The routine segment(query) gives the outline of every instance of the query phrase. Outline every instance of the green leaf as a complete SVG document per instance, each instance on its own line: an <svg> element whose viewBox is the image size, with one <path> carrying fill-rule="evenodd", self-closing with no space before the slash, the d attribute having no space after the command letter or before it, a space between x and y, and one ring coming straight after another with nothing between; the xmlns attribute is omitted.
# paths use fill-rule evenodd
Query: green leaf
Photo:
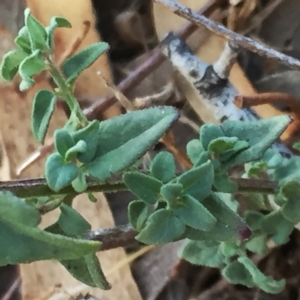
<svg viewBox="0 0 300 300"><path fill-rule="evenodd" d="M233 211L236 213L238 212L239 203L238 201L234 199L233 195L229 193L224 193L218 192L217 194L223 202L228 207Z"/></svg>
<svg viewBox="0 0 300 300"><path fill-rule="evenodd" d="M240 246L234 243L227 242L223 242L221 243L220 244L220 249L222 252L224 256L229 258L233 256L238 255L240 251L239 247Z"/></svg>
<svg viewBox="0 0 300 300"><path fill-rule="evenodd" d="M97 202L97 198L91 193L87 193L88 198L91 202L96 203Z"/></svg>
<svg viewBox="0 0 300 300"><path fill-rule="evenodd" d="M238 257L238 262L242 263L250 274L251 274L253 281L258 287L267 293L277 294L281 292L284 288L285 284L285 280L282 280L284 279L278 281L274 280L271 276L265 276L254 264L249 258L245 257Z"/></svg>
<svg viewBox="0 0 300 300"><path fill-rule="evenodd" d="M216 193L211 193L208 197L203 200L202 203L211 213L216 219L235 231L237 236L242 240L247 238L251 235L251 231L243 219L236 213L228 207Z"/></svg>
<svg viewBox="0 0 300 300"><path fill-rule="evenodd" d="M187 226L186 229L184 236L186 238L197 241L213 241L224 242L232 240L235 240L239 238L239 236L237 232L229 227L225 224L217 220L217 221L214 227L209 231L201 231Z"/></svg>
<svg viewBox="0 0 300 300"><path fill-rule="evenodd" d="M166 182L170 181L175 175L176 170L175 161L173 155L170 153L165 151L161 151L163 152L158 153L151 162L150 166L150 170L151 174L159 180L165 183Z"/></svg>
<svg viewBox="0 0 300 300"><path fill-rule="evenodd" d="M97 287L104 290L107 290L111 288L110 284L107 281L101 269L99 261L96 255L92 254L80 259L75 260L71 260L59 261L67 270L73 277L85 284L92 287Z"/></svg>
<svg viewBox="0 0 300 300"><path fill-rule="evenodd" d="M188 192L196 186L197 187L201 186L201 190L204 198L205 197L209 194L209 193L212 187L212 185L214 174L213 166L210 160L205 163L197 167L191 169L185 172L180 176L178 177L177 182L183 186L184 190ZM201 200L198 195L197 200ZM205 184L199 182L205 181Z"/></svg>
<svg viewBox="0 0 300 300"><path fill-rule="evenodd" d="M186 147L187 153L187 154L189 158L193 164L196 164L199 160L200 155L204 153L204 150L201 143L199 139L194 139L189 142Z"/></svg>
<svg viewBox="0 0 300 300"><path fill-rule="evenodd" d="M84 171L81 169L79 169L79 173L77 177L73 182L72 180L72 186L76 192L81 193L85 191L87 189L88 185L86 181L86 177Z"/></svg>
<svg viewBox="0 0 300 300"><path fill-rule="evenodd" d="M173 213L185 224L193 228L205 231L211 230L214 226L217 220L201 203L192 197L187 195L181 199L180 199L179 203L176 208L172 208Z"/></svg>
<svg viewBox="0 0 300 300"><path fill-rule="evenodd" d="M72 260L61 260L60 263L71 273L73 277L90 286L94 287L98 287L102 289L109 289L110 287L101 269L99 261L96 255L94 254L85 255L80 258ZM70 206L63 204L61 208L61 212L58 222L47 228L47 230L53 233L63 234L67 236L72 237L80 236L84 234L89 231L91 227L89 223L75 210Z"/></svg>
<svg viewBox="0 0 300 300"><path fill-rule="evenodd" d="M146 203L149 204L155 204L157 201L159 197L160 188L162 187L163 183L155 178L151 176L149 176L139 172L126 172L123 176L123 181L130 191Z"/></svg>
<svg viewBox="0 0 300 300"><path fill-rule="evenodd" d="M234 261L230 263L222 270L222 274L225 279L229 282L233 284L241 284L250 288L254 287L256 285L255 284L251 275L243 264L238 261Z"/></svg>
<svg viewBox="0 0 300 300"><path fill-rule="evenodd" d="M262 221L261 225L261 229L264 233L271 234L272 240L273 240L275 244L279 245L287 243L289 241L289 237L292 232L294 228L294 224L291 222L285 219L282 214L281 211L274 211L266 215L265 215Z"/></svg>
<svg viewBox="0 0 300 300"><path fill-rule="evenodd" d="M251 251L260 255L263 255L268 250L267 241L267 236L265 235L259 235L252 238L248 241L246 243L246 248Z"/></svg>
<svg viewBox="0 0 300 300"><path fill-rule="evenodd" d="M54 30L57 28L70 28L72 27L69 21L62 17L54 16L56 17L52 17L50 21L50 25L49 26L45 28L47 36L46 41L47 47L52 50L54 49L54 39L53 41L54 35Z"/></svg>
<svg viewBox="0 0 300 300"><path fill-rule="evenodd" d="M47 157L45 169L45 175L47 183L52 190L56 192L57 192L63 188L71 184L74 179L78 176L78 168L75 164L71 163L65 163L63 158L58 154L57 153L53 153Z"/></svg>
<svg viewBox="0 0 300 300"><path fill-rule="evenodd" d="M234 193L238 191L238 185L227 176L227 174L223 174L219 175L215 175L214 180L213 186L215 187L218 192L229 193Z"/></svg>
<svg viewBox="0 0 300 300"><path fill-rule="evenodd" d="M26 26L23 26L19 31L17 36L14 40L15 44L23 51L27 54L29 54L30 55L32 53L30 41L29 34L27 29Z"/></svg>
<svg viewBox="0 0 300 300"><path fill-rule="evenodd" d="M7 81L12 81L18 71L18 69L21 63L27 56L27 54L20 50L14 50L7 52L3 57L0 68L0 74L3 79Z"/></svg>
<svg viewBox="0 0 300 300"><path fill-rule="evenodd" d="M184 232L185 228L182 222L176 217L174 215L171 210L164 209L160 209L149 216L149 217L145 226L142 230L136 237L137 240L143 243L148 244L162 244L170 242L181 236Z"/></svg>
<svg viewBox="0 0 300 300"><path fill-rule="evenodd" d="M229 150L233 149L236 144L239 140L237 137L220 137L211 141L208 146L208 151L212 153L219 154L224 153Z"/></svg>
<svg viewBox="0 0 300 300"><path fill-rule="evenodd" d="M218 242L213 242L197 241L187 240L178 251L178 256L186 260L192 264L205 266L210 267L220 267L224 263L225 257L220 249Z"/></svg>
<svg viewBox="0 0 300 300"><path fill-rule="evenodd" d="M128 210L128 218L131 224L136 230L140 231L143 227L145 224L149 214L149 209L147 204L142 201L138 200L134 200L129 203Z"/></svg>
<svg viewBox="0 0 300 300"><path fill-rule="evenodd" d="M99 121L95 120L91 122L89 122L88 126L73 133L72 136L75 142L79 142L81 140L85 142L87 146L87 148L85 152L84 153L80 153L77 157L78 160L83 163L89 163L94 159L97 147L98 138L99 132L99 125L100 125Z"/></svg>
<svg viewBox="0 0 300 300"><path fill-rule="evenodd" d="M67 161L71 161L77 158L78 154L83 154L87 152L87 145L85 141L81 140L74 145L74 146L69 149L68 150L65 155L65 160Z"/></svg>
<svg viewBox="0 0 300 300"><path fill-rule="evenodd" d="M28 31L30 41L31 45L31 49L32 51L39 50L44 50L46 46L46 40L47 36L45 28L31 15L31 12L29 8L26 8L24 12L25 18L25 25Z"/></svg>
<svg viewBox="0 0 300 300"><path fill-rule="evenodd" d="M236 137L241 140L245 140L249 143L250 147L232 156L229 160L224 163L224 168L227 169L234 166L261 159L265 153L279 137L287 127L291 121L290 117L286 115L287 116L278 116L267 119L263 119L256 121L251 121L247 122L241 121L225 121L221 126L222 130L226 136L231 137Z"/></svg>
<svg viewBox="0 0 300 300"><path fill-rule="evenodd" d="M109 48L108 44L103 42L98 42L100 43L96 43L92 44L86 48L75 54L71 57L65 60L62 67L64 73L67 78L67 82L73 82L79 75L79 74L93 64L100 56L102 54L108 50Z"/></svg>
<svg viewBox="0 0 300 300"><path fill-rule="evenodd" d="M104 121L100 123L100 131L98 139L98 144L94 160L85 167L89 175L102 181L110 178L112 174L122 171L130 166L145 154L160 138L166 131L178 118L178 111L172 107L155 107L151 108L132 112Z"/></svg>
<svg viewBox="0 0 300 300"><path fill-rule="evenodd" d="M268 149L265 153L262 159L262 160L266 162L267 164L268 169L274 169L281 165L283 161L283 157L277 150L273 149Z"/></svg>
<svg viewBox="0 0 300 300"><path fill-rule="evenodd" d="M299 156L295 156L289 159L285 158L284 158L282 162L274 171L275 172L271 174L273 180L277 180L280 182L280 186L290 181L295 180L300 180L300 158Z"/></svg>
<svg viewBox="0 0 300 300"><path fill-rule="evenodd" d="M58 224L65 234L69 236L76 236L85 234L85 233L91 229L91 225L74 209L70 206L65 204L62 204L60 208L61 212L60 216L58 220Z"/></svg>
<svg viewBox="0 0 300 300"><path fill-rule="evenodd" d="M241 152L246 149L250 147L249 146L248 142L244 141L242 141L238 140L234 145L233 148L226 151L220 154L220 158L219 158L221 162L224 162L231 158L233 155L238 153Z"/></svg>
<svg viewBox="0 0 300 300"><path fill-rule="evenodd" d="M67 151L75 145L75 141L74 140L67 130L63 128L59 129L57 129L54 133L55 148L58 153L64 158L67 152Z"/></svg>
<svg viewBox="0 0 300 300"><path fill-rule="evenodd" d="M106 290L112 289L111 288L111 287L109 283L108 283L102 270L98 259L96 256L97 255L91 255L85 257L86 264L90 275L96 287Z"/></svg>
<svg viewBox="0 0 300 300"><path fill-rule="evenodd" d="M224 133L222 131L220 127L214 124L205 124L201 126L200 131L200 141L204 150L207 151L209 145L212 140L222 137L224 137Z"/></svg>
<svg viewBox="0 0 300 300"><path fill-rule="evenodd" d="M170 183L163 185L160 190L160 193L161 195L168 204L172 207L175 205L176 205L177 200L179 199L181 195L183 190L183 186L181 184L175 183Z"/></svg>
<svg viewBox="0 0 300 300"><path fill-rule="evenodd" d="M286 199L286 203L282 206L282 214L284 218L291 222L297 224L300 220L300 197L299 199L300 193L300 182L298 181L293 180L288 182L282 187L281 192Z"/></svg>
<svg viewBox="0 0 300 300"><path fill-rule="evenodd" d="M300 142L297 142L293 144L293 149L294 149L300 152Z"/></svg>
<svg viewBox="0 0 300 300"><path fill-rule="evenodd" d="M50 233L42 230L37 227L40 220L40 216L36 208L30 205L24 200L16 197L9 192L0 192L0 238L6 243L1 243L0 252L0 267L9 264L29 263L35 261L53 259L62 260L71 259L75 259L95 252L99 249L100 243L96 242L70 238L55 234Z"/></svg>
<svg viewBox="0 0 300 300"><path fill-rule="evenodd" d="M257 161L255 162L251 162L245 165L246 176L249 178L257 177L257 178L261 177L261 175L265 173L265 172L268 168L268 166L266 162L262 161Z"/></svg>
<svg viewBox="0 0 300 300"><path fill-rule="evenodd" d="M258 210L268 210L268 205L264 195L260 193L248 193L250 194L245 194L243 195L249 209Z"/></svg>
<svg viewBox="0 0 300 300"><path fill-rule="evenodd" d="M35 227L41 222L41 217L38 211L35 207L30 205L23 199L14 196L11 192L7 191L2 191L4 192L0 192L0 207L1 209L0 214L1 222L6 221L17 222L25 225L29 227Z"/></svg>
<svg viewBox="0 0 300 300"><path fill-rule="evenodd" d="M253 231L261 229L262 222L265 215L257 211L253 211L251 210L249 211L245 211L244 216L246 222Z"/></svg>
<svg viewBox="0 0 300 300"><path fill-rule="evenodd" d="M23 91L30 88L35 82L33 78L32 80L32 76L37 74L44 70L46 66L42 57L41 54L40 50L36 50L29 56L24 59L21 63L19 67L19 73L22 79L22 80L19 87L20 91Z"/></svg>
<svg viewBox="0 0 300 300"><path fill-rule="evenodd" d="M52 116L55 109L56 99L56 95L48 90L39 90L36 94L34 98L32 106L31 121L31 127L33 134L34 138L39 142L43 144L49 125Z"/></svg>

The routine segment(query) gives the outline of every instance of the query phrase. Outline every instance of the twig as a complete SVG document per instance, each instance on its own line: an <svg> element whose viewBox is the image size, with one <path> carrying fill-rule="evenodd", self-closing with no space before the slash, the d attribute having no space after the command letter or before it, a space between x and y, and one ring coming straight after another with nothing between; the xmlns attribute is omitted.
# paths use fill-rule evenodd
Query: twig
<svg viewBox="0 0 300 300"><path fill-rule="evenodd" d="M285 65L296 69L300 69L300 61L294 58L287 55L281 53L249 38L234 32L230 30L222 25L215 22L209 19L204 16L192 11L191 9L178 3L173 0L152 0L155 2L160 3L172 10L176 14L200 26L204 26L211 31L230 40L234 41L234 43L248 50L273 59Z"/></svg>
<svg viewBox="0 0 300 300"><path fill-rule="evenodd" d="M247 108L253 106L264 104L276 104L281 103L288 106L291 110L292 111L299 114L299 120L300 118L300 103L298 99L291 95L286 93L274 92L270 92L268 93L261 93L254 95L236 95L234 101L235 105L240 108Z"/></svg>
<svg viewBox="0 0 300 300"><path fill-rule="evenodd" d="M165 57L157 47L151 52L151 56L141 65L116 87L123 93L127 93L136 86L152 72L160 66L165 59ZM84 110L84 114L85 113L88 119L96 119L100 112L105 110L117 102L117 98L113 95L109 95L103 98L102 98L94 103L89 107ZM211 0L208 4L201 8L198 12L200 14L210 15L219 5L219 3L224 2L221 0ZM179 30L178 34L181 38L185 39L191 35L198 27L192 23L188 23L180 30Z"/></svg>
<svg viewBox="0 0 300 300"><path fill-rule="evenodd" d="M74 191L71 185L57 192L52 191L48 186L45 179L41 178L35 178L33 179L16 180L8 181L0 181L0 191L9 191L18 197L25 198L33 198L45 196L62 196L68 194L74 195L75 196L81 194ZM273 194L275 193L278 186L277 181L266 180L262 179L231 178L238 186L238 192L247 192ZM96 181L87 180L88 186L87 190L83 193L105 192L126 191L129 189L124 184L120 182L104 183L100 183Z"/></svg>
<svg viewBox="0 0 300 300"><path fill-rule="evenodd" d="M75 37L75 39L70 43L68 48L64 51L60 58L58 62L57 61L58 66L61 66L65 60L73 55L78 49L87 35L90 29L91 25L90 21L84 21L83 24L83 28L79 33L79 35Z"/></svg>
<svg viewBox="0 0 300 300"><path fill-rule="evenodd" d="M237 57L239 53L240 49L237 45L230 41L225 44L225 47L223 51L217 61L213 64L213 68L218 75L220 79L227 79L228 77L232 67L236 61Z"/></svg>
<svg viewBox="0 0 300 300"><path fill-rule="evenodd" d="M16 171L16 175L18 176L28 168L29 166L43 158L45 156L52 151L54 147L54 143L53 138L51 138L47 140L45 144L41 146L32 154L20 165L17 167Z"/></svg>
<svg viewBox="0 0 300 300"><path fill-rule="evenodd" d="M62 196L68 194L74 195L75 196L81 194L74 191L71 185L57 192L55 192L49 188L47 184L45 179L41 178L34 178L32 179L17 180L7 181L0 181L0 191L9 191L18 197L25 198L33 198L45 196ZM96 181L88 180L88 187L85 193L104 192L108 192L123 191L128 189L125 184L118 182L110 183L106 183L102 184Z"/></svg>
<svg viewBox="0 0 300 300"><path fill-rule="evenodd" d="M234 52L239 49L229 45L225 47L225 50L222 54L220 59L213 65L209 65L200 60L190 49L185 42L179 39L175 34L171 33L165 38L165 43L162 47L163 53L169 58L173 65L178 71L193 87L195 92L198 96L199 105L204 106L209 113L209 115L200 112L200 117L205 123L207 119L213 119L215 124L219 124L226 120L230 120L253 121L259 118L252 109L238 109L233 102L234 97L237 93L236 90L224 75L228 74L228 69L232 64L236 55L229 53ZM284 157L293 157L293 153L282 143L276 143L273 147L277 149ZM192 107L197 106L196 103L190 103ZM226 42L230 44L233 42Z"/></svg>
<svg viewBox="0 0 300 300"><path fill-rule="evenodd" d="M17 289L20 285L21 281L21 278L19 277L15 279L13 283L9 288L4 295L1 300L8 300L12 299L12 296L13 294Z"/></svg>
<svg viewBox="0 0 300 300"><path fill-rule="evenodd" d="M100 229L88 232L85 236L85 238L89 240L100 241L102 244L100 251L104 251L120 247L123 247L132 246L135 241L137 243L134 236L136 236L138 232L129 224L125 225L124 225L113 227L115 228Z"/></svg>
<svg viewBox="0 0 300 300"><path fill-rule="evenodd" d="M133 103L131 103L129 99L121 92L118 89L111 81L110 83L106 77L99 71L97 74L102 80L103 81L105 86L113 93L115 97L119 102L125 109L127 112L135 110Z"/></svg>
<svg viewBox="0 0 300 300"><path fill-rule="evenodd" d="M251 23L242 33L244 35L246 35L255 29L262 24L263 21L285 0L276 0L272 2L271 1L269 5L265 7L262 11L258 13L252 18Z"/></svg>

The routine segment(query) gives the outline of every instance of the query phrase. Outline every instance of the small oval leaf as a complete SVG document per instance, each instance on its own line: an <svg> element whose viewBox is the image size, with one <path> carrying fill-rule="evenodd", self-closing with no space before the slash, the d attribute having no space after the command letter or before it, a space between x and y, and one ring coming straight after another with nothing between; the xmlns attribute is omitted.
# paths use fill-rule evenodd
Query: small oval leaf
<svg viewBox="0 0 300 300"><path fill-rule="evenodd" d="M135 201L131 201L128 207L128 218L131 224L136 230L140 231L143 227L146 222L147 219L149 214L149 207L145 202L138 200L133 200Z"/></svg>
<svg viewBox="0 0 300 300"><path fill-rule="evenodd" d="M174 157L171 153L164 151L162 151L155 156L151 162L150 167L150 171L153 176L164 183L170 181L175 175L176 169Z"/></svg>
<svg viewBox="0 0 300 300"><path fill-rule="evenodd" d="M23 60L27 57L27 54L21 50L14 50L7 52L3 57L2 62L0 68L1 76L4 80L8 81L12 81L16 74L17 74L19 66Z"/></svg>
<svg viewBox="0 0 300 300"><path fill-rule="evenodd" d="M41 54L40 50L36 50L29 56L24 59L21 63L19 67L19 73L22 79L23 79L19 87L21 91L23 91L30 88L34 83L35 82L32 78L32 76L37 74L44 70L46 66L42 57Z"/></svg>
<svg viewBox="0 0 300 300"><path fill-rule="evenodd" d="M149 204L155 204L159 197L160 188L162 187L163 183L155 178L144 174L139 172L128 172L123 175L123 180L125 184L129 189L129 190L146 203Z"/></svg>
<svg viewBox="0 0 300 300"><path fill-rule="evenodd" d="M24 12L25 18L25 24L28 31L29 36L31 45L31 49L32 51L39 50L44 50L46 46L46 38L47 36L46 31L42 25L31 15L31 12L29 8L26 8Z"/></svg>
<svg viewBox="0 0 300 300"><path fill-rule="evenodd" d="M181 202L176 207L172 209L173 213L185 224L193 228L205 231L209 231L213 228L217 221L215 217L198 201L192 197L187 195L181 199L177 202Z"/></svg>
<svg viewBox="0 0 300 300"><path fill-rule="evenodd" d="M65 163L63 158L57 153L53 153L47 157L45 171L45 175L47 183L51 189L57 192L63 188L71 184L73 180L77 177L79 172L78 168L75 164L71 163Z"/></svg>
<svg viewBox="0 0 300 300"><path fill-rule="evenodd" d="M72 137L66 129L62 128L61 129L57 129L54 133L54 137L55 147L56 151L64 158L67 152L67 151L75 145L75 143Z"/></svg>
<svg viewBox="0 0 300 300"><path fill-rule="evenodd" d="M145 226L142 230L136 237L137 240L146 244L162 244L167 243L173 241L184 233L185 228L183 224L170 210L164 209L159 209L159 210L150 215Z"/></svg>
<svg viewBox="0 0 300 300"><path fill-rule="evenodd" d="M33 134L35 138L38 142L43 143L48 129L49 123L55 109L56 99L56 95L50 91L46 90L41 90L36 93L33 101L31 119L31 126Z"/></svg>

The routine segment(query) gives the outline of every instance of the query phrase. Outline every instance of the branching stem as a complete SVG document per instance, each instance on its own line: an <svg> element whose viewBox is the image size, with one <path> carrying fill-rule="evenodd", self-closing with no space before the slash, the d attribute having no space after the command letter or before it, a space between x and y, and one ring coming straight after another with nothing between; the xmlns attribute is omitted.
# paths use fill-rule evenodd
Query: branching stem
<svg viewBox="0 0 300 300"><path fill-rule="evenodd" d="M45 179L41 178L36 178L34 179L15 180L9 181L0 181L0 191L10 190L14 195L23 198L33 198L45 196L62 196L68 194L77 195L81 193L75 192L72 186L68 186L57 193L51 190L48 186ZM275 181L260 179L255 179L235 178L231 178L238 186L238 192L251 193L259 193L272 194L276 193L279 184ZM128 190L125 184L121 182L104 183L100 183L96 181L88 180L88 187L85 193L104 192L111 192L124 191Z"/></svg>
<svg viewBox="0 0 300 300"><path fill-rule="evenodd" d="M77 118L79 122L82 127L87 126L88 122L87 118L80 107L78 102L76 98L74 97L73 92L71 86L67 85L64 76L61 71L52 60L48 60L49 66L49 71L54 81L57 86L62 97L66 102L69 108L72 113L71 116L73 115Z"/></svg>

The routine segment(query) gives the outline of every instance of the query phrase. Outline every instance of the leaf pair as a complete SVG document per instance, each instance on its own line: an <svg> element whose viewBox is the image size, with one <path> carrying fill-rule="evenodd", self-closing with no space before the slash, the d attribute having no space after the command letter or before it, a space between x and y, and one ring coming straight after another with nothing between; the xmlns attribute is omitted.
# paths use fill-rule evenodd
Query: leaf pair
<svg viewBox="0 0 300 300"><path fill-rule="evenodd" d="M268 293L276 294L281 292L285 285L285 280L276 281L272 277L264 275L254 264L249 258L245 257L240 257L235 261L234 261L229 264L222 270L222 274L226 280L233 284L242 284L250 288L256 286Z"/></svg>
<svg viewBox="0 0 300 300"><path fill-rule="evenodd" d="M85 176L87 175L101 181L109 179L111 175L119 172L129 167L137 161L155 143L177 118L178 114L177 110L171 107L157 107L134 112L119 116L100 123L97 121L90 122L87 127L71 133L64 129L57 130L55 133L55 147L57 152L52 154L47 158L45 175L48 184L50 188L57 192L68 185L72 184L76 191L81 192L86 189ZM150 195L146 201L153 201L153 196ZM159 181L153 178L154 182L159 185ZM140 182L143 183L143 177ZM77 164L81 164L80 168ZM135 181L135 177L131 180Z"/></svg>
<svg viewBox="0 0 300 300"><path fill-rule="evenodd" d="M220 127L212 124L206 124L201 127L200 132L200 142L203 150L214 154L216 158L220 160L223 170L226 170L234 166L261 159L268 148L269 149L286 128L292 120L287 116L278 116L273 118L247 122L239 121L225 121ZM194 149L196 147L200 150L200 145L197 146L194 141ZM193 161L197 160L193 157Z"/></svg>
<svg viewBox="0 0 300 300"><path fill-rule="evenodd" d="M98 259L95 253L91 253L93 254L83 255L79 258L76 259L60 260L61 264L72 274L74 278L92 287L96 287L107 290L111 288L105 277L103 273ZM64 235L73 238L79 238L92 228L89 223L77 212L71 207L67 205L63 204L60 208L61 212L60 216L57 222L51 226L46 229L47 231Z"/></svg>
<svg viewBox="0 0 300 300"><path fill-rule="evenodd" d="M6 242L1 244L0 251L0 265L27 263L35 261L52 259L61 260L77 259L86 255L90 255L96 252L100 248L100 243L51 233L40 229L37 227L40 221L40 215L36 208L30 205L24 200L16 197L9 192L0 192L0 232L1 240Z"/></svg>
<svg viewBox="0 0 300 300"><path fill-rule="evenodd" d="M225 202L218 193L212 193L201 202L212 215L213 215L216 220L215 224L211 230L207 231L200 231L193 228L189 228L186 230L185 237L192 240L201 241L216 241L221 242L234 241L247 239L252 234L249 228L242 218L231 208L228 206L230 205L234 207L232 203L225 203Z"/></svg>
<svg viewBox="0 0 300 300"><path fill-rule="evenodd" d="M260 236L265 238L258 239L255 241L260 243L258 245L257 243L258 249L265 248L261 243L266 237L270 236L275 244L279 245L287 243L290 235L294 228L294 223L285 218L283 214L281 208L280 210L274 211L264 216L262 213L251 211L245 212L245 217L247 224L249 224L250 228ZM255 247L255 244L252 242L250 250L254 252L258 252Z"/></svg>
<svg viewBox="0 0 300 300"><path fill-rule="evenodd" d="M71 27L70 23L62 17L52 17L50 26L46 29L32 16L29 7L25 11L25 26L21 28L15 40L15 43L19 49L8 52L4 57L0 68L2 77L6 80L9 81L13 80L18 71L22 79L20 86L20 90L22 91L30 88L34 83L32 76L41 72L46 68L46 64L44 61L46 54L53 52L53 41L53 32L56 27Z"/></svg>
<svg viewBox="0 0 300 300"><path fill-rule="evenodd" d="M207 177L205 191L208 194L211 188L213 173L212 165L210 161L203 165L188 171L178 178L174 179L174 183L171 181L175 174L175 165L173 156L170 153L162 152L155 157L150 166L150 171L155 177L137 172L128 172L124 174L123 179L128 188L137 196L142 200L140 201L134 201L129 206L129 218L133 226L142 232L136 238L143 242L153 244L167 242L174 240L183 234L187 225L202 230L208 230L212 228L216 220L198 200L186 193L202 180ZM158 200L162 203L166 204L169 208L158 208L150 215L150 205L156 204ZM203 198L207 195L203 193ZM170 183L162 183L166 182L170 181Z"/></svg>

